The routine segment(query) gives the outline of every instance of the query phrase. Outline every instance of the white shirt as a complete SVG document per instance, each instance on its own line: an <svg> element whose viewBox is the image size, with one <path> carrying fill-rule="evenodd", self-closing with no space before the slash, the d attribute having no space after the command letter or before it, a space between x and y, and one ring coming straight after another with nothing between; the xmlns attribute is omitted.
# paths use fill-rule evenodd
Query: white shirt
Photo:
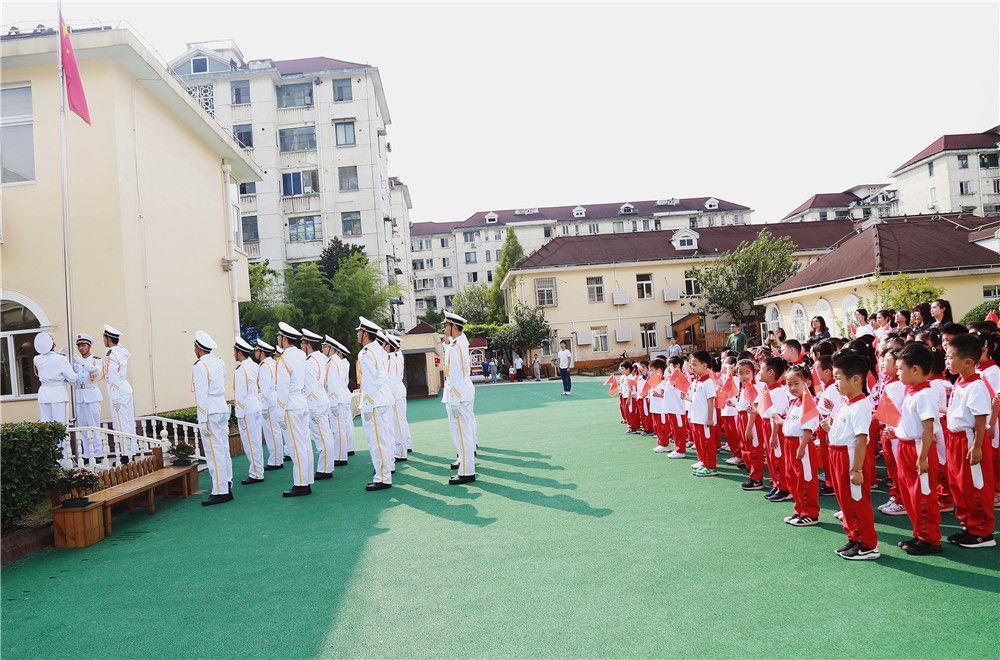
<svg viewBox="0 0 1000 660"><path fill-rule="evenodd" d="M121 399L128 395L132 394L132 389L127 379L127 370L130 354L128 350L118 344L107 349L103 362L103 376L106 382L110 399L113 401Z"/></svg>
<svg viewBox="0 0 1000 660"><path fill-rule="evenodd" d="M851 448L855 447L857 443L857 435L869 435L873 410L870 399L860 394L856 399L846 401L840 408L835 417L828 435L828 441L831 446L845 446Z"/></svg>
<svg viewBox="0 0 1000 660"><path fill-rule="evenodd" d="M867 335L873 335L874 331L873 327L869 324L865 324L856 328L855 333L855 338L861 337Z"/></svg>
<svg viewBox="0 0 1000 660"><path fill-rule="evenodd" d="M768 388L772 403L771 407L767 408L762 416L765 419L769 420L773 423L780 425L782 424L781 420L775 418L784 416L788 411L790 396L786 386L780 385L772 388Z"/></svg>
<svg viewBox="0 0 1000 660"><path fill-rule="evenodd" d="M88 403L101 402L103 397L96 381L100 379L102 367L101 362L95 355L91 354L85 358L81 356L76 356L73 361L73 367L78 377L76 384L74 385L75 399L78 403ZM95 376L95 380L91 381L91 375Z"/></svg>
<svg viewBox="0 0 1000 660"><path fill-rule="evenodd" d="M655 386L651 388L649 398L649 407L650 413L657 414L661 414L666 413L664 398L663 396L653 396L657 393L665 393L668 384L667 383L666 378L664 378Z"/></svg>
<svg viewBox="0 0 1000 660"><path fill-rule="evenodd" d="M840 409L847 399L841 394L836 382L824 387L822 394L817 402L817 406L822 415L835 418Z"/></svg>
<svg viewBox="0 0 1000 660"><path fill-rule="evenodd" d="M904 397L901 413L901 419L895 430L896 436L901 439L914 440L921 440L924 434L923 429L923 421L933 420L933 434L940 433L940 414L937 403L937 395L930 386L928 381L927 385L914 392L907 393Z"/></svg>
<svg viewBox="0 0 1000 660"><path fill-rule="evenodd" d="M682 415L686 414L685 402L681 397L680 391L674 385L669 382L669 377L665 377L664 380L665 387L664 392L664 411L669 414Z"/></svg>
<svg viewBox="0 0 1000 660"><path fill-rule="evenodd" d="M445 355L445 373L447 380L446 397L446 403L456 404L473 401L475 396L474 387L471 378L469 350L469 344L467 336L463 333L448 344L448 348Z"/></svg>
<svg viewBox="0 0 1000 660"><path fill-rule="evenodd" d="M559 362L559 369L568 369L570 365L571 359L571 355L570 351L566 349L562 349L557 354Z"/></svg>
<svg viewBox="0 0 1000 660"><path fill-rule="evenodd" d="M304 386L306 363L306 356L302 350L293 346L288 346L276 361L276 372L275 399L283 415L285 411L303 410L307 407L304 391Z"/></svg>
<svg viewBox="0 0 1000 660"><path fill-rule="evenodd" d="M689 418L692 423L697 424L708 425L710 419L712 419L709 404L709 399L714 399L716 395L716 390L715 385L710 376L706 376L696 380L693 386L693 391L689 393L691 397L690 401Z"/></svg>
<svg viewBox="0 0 1000 660"><path fill-rule="evenodd" d="M329 410L329 398L327 394L325 385L326 367L328 358L319 351L314 351L307 355L306 364L306 377L304 381L304 390L308 406L312 411L321 413Z"/></svg>
<svg viewBox="0 0 1000 660"><path fill-rule="evenodd" d="M523 359L519 357L515 357L513 365L515 369L515 370L519 370L523 368Z"/></svg>
<svg viewBox="0 0 1000 660"><path fill-rule="evenodd" d="M375 341L364 346L358 354L357 367L359 380L361 400L361 411L370 412L376 408L389 407L392 403L392 398L388 386L388 371L386 361L386 353Z"/></svg>
<svg viewBox="0 0 1000 660"><path fill-rule="evenodd" d="M986 383L980 378L966 382L961 377L956 384L947 411L947 426L953 432L960 432L974 429L976 416L989 416L992 408L991 401Z"/></svg>
<svg viewBox="0 0 1000 660"><path fill-rule="evenodd" d="M207 421L208 415L229 413L229 406L225 397L225 390L226 368L224 362L213 354L209 353L199 358L193 366L193 379L199 424Z"/></svg>
<svg viewBox="0 0 1000 660"><path fill-rule="evenodd" d="M76 383L78 376L70 364L68 358L60 353L50 351L44 354L35 355L33 361L41 384L37 395L39 403L60 403L69 401L67 384Z"/></svg>
<svg viewBox="0 0 1000 660"><path fill-rule="evenodd" d="M276 380L276 362L272 357L268 356L258 365L257 378L258 391L264 407L268 408L276 406L275 390Z"/></svg>
<svg viewBox="0 0 1000 660"><path fill-rule="evenodd" d="M815 433L818 427L819 417L817 416L802 424L803 406L801 400L793 400L790 404L782 429L782 432L785 436L802 438L806 430Z"/></svg>
<svg viewBox="0 0 1000 660"><path fill-rule="evenodd" d="M237 365L234 376L235 417L240 418L257 413L260 409L260 397L257 383L259 367L252 359L247 358Z"/></svg>
<svg viewBox="0 0 1000 660"><path fill-rule="evenodd" d="M763 383L751 381L748 389L746 384L741 383L736 402L736 410L739 412L748 412L756 399L766 386ZM748 396L753 397L748 400Z"/></svg>

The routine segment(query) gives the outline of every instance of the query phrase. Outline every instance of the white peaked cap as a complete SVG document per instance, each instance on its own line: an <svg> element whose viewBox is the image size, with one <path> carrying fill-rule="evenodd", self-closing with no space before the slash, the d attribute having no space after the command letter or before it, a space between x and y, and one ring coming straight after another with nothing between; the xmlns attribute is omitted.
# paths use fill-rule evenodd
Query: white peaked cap
<svg viewBox="0 0 1000 660"><path fill-rule="evenodd" d="M357 330L365 330L369 332L374 335L378 335L376 334L382 331L381 327L376 324L368 319L360 315L359 320L359 325Z"/></svg>
<svg viewBox="0 0 1000 660"><path fill-rule="evenodd" d="M48 354L52 349L54 345L54 339L47 333L37 333L34 338L34 350L40 355Z"/></svg>
<svg viewBox="0 0 1000 660"><path fill-rule="evenodd" d="M93 338L89 334L83 333L77 333L75 340L76 344L86 343L92 345L93 343Z"/></svg>
<svg viewBox="0 0 1000 660"><path fill-rule="evenodd" d="M216 342L205 331L199 330L195 334L195 343L201 348L209 352L217 348Z"/></svg>
<svg viewBox="0 0 1000 660"><path fill-rule="evenodd" d="M235 337L234 347L244 353L248 355L252 354L254 349L251 345L240 336Z"/></svg>
<svg viewBox="0 0 1000 660"><path fill-rule="evenodd" d="M294 340L301 339L301 332L285 322L279 322L278 326L279 334L286 336L286 337Z"/></svg>
<svg viewBox="0 0 1000 660"><path fill-rule="evenodd" d="M307 329L303 328L301 331L303 339L311 342L312 343L322 343L323 337Z"/></svg>
<svg viewBox="0 0 1000 660"><path fill-rule="evenodd" d="M338 341L334 340L333 345L340 351L346 355L350 355L351 352L345 345Z"/></svg>
<svg viewBox="0 0 1000 660"><path fill-rule="evenodd" d="M256 347L268 353L275 353L275 348L266 342L259 338L256 342Z"/></svg>
<svg viewBox="0 0 1000 660"><path fill-rule="evenodd" d="M444 311L445 318L445 322L450 322L455 324L459 326L463 326L468 323L466 319L458 315L448 311Z"/></svg>
<svg viewBox="0 0 1000 660"><path fill-rule="evenodd" d="M113 339L119 339L123 333L121 331L108 324L104 324L103 329L103 334Z"/></svg>

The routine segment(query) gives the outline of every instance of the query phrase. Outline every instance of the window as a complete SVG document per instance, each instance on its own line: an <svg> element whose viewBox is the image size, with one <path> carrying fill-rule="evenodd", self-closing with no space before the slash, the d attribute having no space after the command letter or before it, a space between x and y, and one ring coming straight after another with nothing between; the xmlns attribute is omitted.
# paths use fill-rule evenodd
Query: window
<svg viewBox="0 0 1000 660"><path fill-rule="evenodd" d="M971 181L959 181L959 195L972 195L971 185Z"/></svg>
<svg viewBox="0 0 1000 660"><path fill-rule="evenodd" d="M463 241L466 243L471 243L475 241L475 231L463 231Z"/></svg>
<svg viewBox="0 0 1000 660"><path fill-rule="evenodd" d="M279 151L286 152L312 150L316 150L316 134L314 125L304 127L279 129Z"/></svg>
<svg viewBox="0 0 1000 660"><path fill-rule="evenodd" d="M258 242L259 240L257 216L242 216L242 234L244 242Z"/></svg>
<svg viewBox="0 0 1000 660"><path fill-rule="evenodd" d="M958 155L957 157L959 169L968 169L969 164L968 159L968 155Z"/></svg>
<svg viewBox="0 0 1000 660"><path fill-rule="evenodd" d="M960 212L964 214L974 214L977 207L973 206L961 206L960 208Z"/></svg>
<svg viewBox="0 0 1000 660"><path fill-rule="evenodd" d="M551 226L547 226L543 228L543 234L544 238L552 238L554 233L554 228Z"/></svg>
<svg viewBox="0 0 1000 660"><path fill-rule="evenodd" d="M337 146L351 146L356 144L355 131L355 125L353 121L335 122L336 136L336 142Z"/></svg>
<svg viewBox="0 0 1000 660"><path fill-rule="evenodd" d="M250 80L244 80L240 81L231 81L231 105L242 105L251 103L250 90Z"/></svg>
<svg viewBox="0 0 1000 660"><path fill-rule="evenodd" d="M580 233L580 226L581 225L578 224L574 225L575 233L577 235L581 234Z"/></svg>
<svg viewBox="0 0 1000 660"><path fill-rule="evenodd" d="M592 350L595 352L609 352L607 326L601 326L599 327L591 327L591 331L593 336L593 341Z"/></svg>
<svg viewBox="0 0 1000 660"><path fill-rule="evenodd" d="M313 87L311 82L303 83L291 84L278 86L276 90L277 102L277 108L283 108L313 106Z"/></svg>
<svg viewBox="0 0 1000 660"><path fill-rule="evenodd" d="M487 262L491 262L491 256L492 258L491 251L488 249L484 251L485 253L485 261Z"/></svg>
<svg viewBox="0 0 1000 660"><path fill-rule="evenodd" d="M247 148L253 148L253 136L252 125L249 124L233 125L233 136L242 147Z"/></svg>
<svg viewBox="0 0 1000 660"><path fill-rule="evenodd" d="M467 282L470 283L477 283L478 281L478 273L476 272L471 272L467 273Z"/></svg>
<svg viewBox="0 0 1000 660"><path fill-rule="evenodd" d="M661 219L659 218L655 218L654 221L654 230L660 230L661 228Z"/></svg>
<svg viewBox="0 0 1000 660"><path fill-rule="evenodd" d="M465 264L472 264L477 263L477 253L473 251L474 252L465 252L464 254Z"/></svg>
<svg viewBox="0 0 1000 660"><path fill-rule="evenodd" d="M988 153L984 154L980 154L979 157L980 168L987 169L1000 167L1000 154L996 153Z"/></svg>
<svg viewBox="0 0 1000 660"><path fill-rule="evenodd" d="M282 196L287 197L301 195L318 194L319 190L318 181L318 174L316 170L309 171L282 173Z"/></svg>
<svg viewBox="0 0 1000 660"><path fill-rule="evenodd" d="M640 323L640 330L641 348L655 348L657 345L656 323Z"/></svg>
<svg viewBox="0 0 1000 660"><path fill-rule="evenodd" d="M358 174L357 166L348 166L346 167L338 167L338 171L339 187L340 191L351 191L359 189Z"/></svg>
<svg viewBox="0 0 1000 660"><path fill-rule="evenodd" d="M652 274L636 274L637 294L637 298L641 300L644 299L648 299L652 298Z"/></svg>
<svg viewBox="0 0 1000 660"><path fill-rule="evenodd" d="M855 323L854 314L860 304L857 296L853 294L846 294L842 300L841 305L841 321L845 332L849 325Z"/></svg>
<svg viewBox="0 0 1000 660"><path fill-rule="evenodd" d="M822 212L819 212L819 219L820 221L824 221L828 219L828 212L824 211L820 211Z"/></svg>
<svg viewBox="0 0 1000 660"><path fill-rule="evenodd" d="M935 204L937 201L936 187L931 187L928 192L929 192L929 195L930 203Z"/></svg>
<svg viewBox="0 0 1000 660"><path fill-rule="evenodd" d="M586 281L588 293L588 302L593 303L604 302L603 276L597 276L595 277L587 277Z"/></svg>
<svg viewBox="0 0 1000 660"><path fill-rule="evenodd" d="M445 268L449 268L450 266L450 257L444 257L441 259L442 263L442 267Z"/></svg>
<svg viewBox="0 0 1000 660"><path fill-rule="evenodd" d="M837 210L836 212L835 210L835 215L836 219L847 219L849 216L849 211L845 210Z"/></svg>
<svg viewBox="0 0 1000 660"><path fill-rule="evenodd" d="M0 397L22 397L37 394L40 383L33 370L33 358L36 354L33 345L33 338L39 331L51 331L52 328L45 319L40 320L36 314L26 306L10 299L3 299L0 303Z"/></svg>
<svg viewBox="0 0 1000 660"><path fill-rule="evenodd" d="M248 182L239 184L239 195L256 195L256 182Z"/></svg>
<svg viewBox="0 0 1000 660"><path fill-rule="evenodd" d="M208 72L208 61L206 57L196 57L191 60L192 73L195 74L204 73Z"/></svg>
<svg viewBox="0 0 1000 660"><path fill-rule="evenodd" d="M776 330L780 325L780 312L777 306L772 304L767 307L765 315L766 321L764 330L768 331Z"/></svg>
<svg viewBox="0 0 1000 660"><path fill-rule="evenodd" d="M624 221L613 221L613 233L624 233Z"/></svg>
<svg viewBox="0 0 1000 660"><path fill-rule="evenodd" d="M299 242L319 240L322 236L320 220L320 216L303 216L305 217L290 218L288 224L290 242Z"/></svg>
<svg viewBox="0 0 1000 660"><path fill-rule="evenodd" d="M650 231L651 226L650 223L650 219L646 218L642 220L643 230L644 231Z"/></svg>
<svg viewBox="0 0 1000 660"><path fill-rule="evenodd" d="M570 232L570 226L567 224L563 224L561 230L562 228L562 234L567 236Z"/></svg>
<svg viewBox="0 0 1000 660"><path fill-rule="evenodd" d="M35 180L33 143L32 91L30 86L5 87L0 92L0 160L2 160L2 173L0 183L11 183L31 181Z"/></svg>
<svg viewBox="0 0 1000 660"><path fill-rule="evenodd" d="M445 288L453 288L453 276L446 276L442 278L442 286Z"/></svg>
<svg viewBox="0 0 1000 660"><path fill-rule="evenodd" d="M791 336L801 342L806 341L808 334L808 326L805 308L800 304L794 304L792 311L792 329Z"/></svg>
<svg viewBox="0 0 1000 660"><path fill-rule="evenodd" d="M501 255L501 250L497 249L496 251L495 249L495 259L498 263L500 261Z"/></svg>
<svg viewBox="0 0 1000 660"><path fill-rule="evenodd" d="M345 212L341 214L342 226L344 236L358 236L362 235L361 219L361 215L359 211L355 211L351 212Z"/></svg>
<svg viewBox="0 0 1000 660"><path fill-rule="evenodd" d="M432 278L423 278L415 280L415 290L426 290L434 288L434 282Z"/></svg>
<svg viewBox="0 0 1000 660"><path fill-rule="evenodd" d="M493 272L490 270L488 270L487 273L487 280L488 282L492 282L493 280Z"/></svg>
<svg viewBox="0 0 1000 660"><path fill-rule="evenodd" d="M929 176L933 176L934 174L934 162L932 161L928 163L928 168L927 166Z"/></svg>
<svg viewBox="0 0 1000 660"><path fill-rule="evenodd" d="M430 296L425 298L426 305L428 309L437 309L437 300L436 296Z"/></svg>
<svg viewBox="0 0 1000 660"><path fill-rule="evenodd" d="M679 239L678 244L680 248L693 248L695 247L694 243L694 239L690 237L683 237Z"/></svg>
<svg viewBox="0 0 1000 660"><path fill-rule="evenodd" d="M996 194L1000 194L1000 179L994 179L992 182L993 193Z"/></svg>
<svg viewBox="0 0 1000 660"><path fill-rule="evenodd" d="M413 259L412 262L412 268L414 271L421 270L425 269L425 259Z"/></svg>
<svg viewBox="0 0 1000 660"><path fill-rule="evenodd" d="M689 224L689 228L693 228L691 229L697 228L697 216L693 216L688 219Z"/></svg>
<svg viewBox="0 0 1000 660"><path fill-rule="evenodd" d="M598 234L599 232L599 224L597 223L589 223L588 228L589 233L592 234Z"/></svg>
<svg viewBox="0 0 1000 660"><path fill-rule="evenodd" d="M432 239L417 239L417 250L432 250ZM431 266L431 260L428 260L428 268L432 267Z"/></svg>
<svg viewBox="0 0 1000 660"><path fill-rule="evenodd" d="M417 299L416 302L416 306L417 310L424 310L425 308L425 301L422 299Z"/></svg>
<svg viewBox="0 0 1000 660"><path fill-rule="evenodd" d="M556 303L555 278L540 278L534 280L537 305L541 307L554 306Z"/></svg>
<svg viewBox="0 0 1000 660"><path fill-rule="evenodd" d="M685 296L696 296L700 295L700 287L697 280L692 271L687 271L685 274Z"/></svg>
<svg viewBox="0 0 1000 660"><path fill-rule="evenodd" d="M495 237L494 235L495 240L500 241L502 238L502 234L500 230L497 230L495 233Z"/></svg>
<svg viewBox="0 0 1000 660"><path fill-rule="evenodd" d="M996 299L1000 298L1000 285L988 285L983 287L983 298L987 300L992 299Z"/></svg>
<svg viewBox="0 0 1000 660"><path fill-rule="evenodd" d="M446 295L444 296L445 306L447 308L451 308L452 306L454 295Z"/></svg>
<svg viewBox="0 0 1000 660"><path fill-rule="evenodd" d="M440 247L444 248L448 248L450 245L450 240L448 237L444 237L440 239Z"/></svg>
<svg viewBox="0 0 1000 660"><path fill-rule="evenodd" d="M337 79L333 80L333 90L334 102L345 102L353 100L351 80L349 77L345 79Z"/></svg>

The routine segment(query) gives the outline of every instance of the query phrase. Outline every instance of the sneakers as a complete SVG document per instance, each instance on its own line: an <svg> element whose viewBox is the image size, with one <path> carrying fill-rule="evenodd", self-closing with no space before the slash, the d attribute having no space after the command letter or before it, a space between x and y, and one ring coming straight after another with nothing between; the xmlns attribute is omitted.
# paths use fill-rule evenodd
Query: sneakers
<svg viewBox="0 0 1000 660"><path fill-rule="evenodd" d="M987 537L979 537L972 534L967 531L963 531L959 533L948 537L948 541L961 547L971 548L996 547L996 539L991 535Z"/></svg>
<svg viewBox="0 0 1000 660"><path fill-rule="evenodd" d="M731 454L731 450L730 447L728 443L723 443L720 448L720 450L726 452L730 452Z"/></svg>
<svg viewBox="0 0 1000 660"><path fill-rule="evenodd" d="M692 470L696 470L702 468L704 464L700 461L697 462L693 463L691 466Z"/></svg>
<svg viewBox="0 0 1000 660"><path fill-rule="evenodd" d="M788 521L788 524L798 527L809 526L814 526L818 524L818 520L804 515L800 515L793 518L792 520Z"/></svg>
<svg viewBox="0 0 1000 660"><path fill-rule="evenodd" d="M628 429L630 430L626 430L625 434L639 434L639 432L638 430L634 430Z"/></svg>
<svg viewBox="0 0 1000 660"><path fill-rule="evenodd" d="M885 515L894 516L903 516L907 515L905 507L899 503L894 501L890 503L887 503L881 507L879 507L879 511Z"/></svg>
<svg viewBox="0 0 1000 660"><path fill-rule="evenodd" d="M666 453L671 451L669 447L664 446L660 445L656 445L653 449L652 451L656 453Z"/></svg>
<svg viewBox="0 0 1000 660"><path fill-rule="evenodd" d="M752 491L763 490L764 486L762 481L749 479L740 486L742 490L747 491Z"/></svg>
<svg viewBox="0 0 1000 660"><path fill-rule="evenodd" d="M685 458L686 454L675 450L667 454L667 458L676 459Z"/></svg>
<svg viewBox="0 0 1000 660"><path fill-rule="evenodd" d="M786 524L790 524L792 520L796 519L800 516L797 514L791 514L793 515L785 516L783 520Z"/></svg>
<svg viewBox="0 0 1000 660"><path fill-rule="evenodd" d="M775 495L778 491L777 487L772 486L770 490L762 496L766 499L768 499Z"/></svg>
<svg viewBox="0 0 1000 660"><path fill-rule="evenodd" d="M854 541L848 540L848 542L843 546L834 551L839 555L853 548L858 543Z"/></svg>
<svg viewBox="0 0 1000 660"><path fill-rule="evenodd" d="M698 477L706 477L715 476L718 474L716 470L702 467L693 471L691 475Z"/></svg>
<svg viewBox="0 0 1000 660"><path fill-rule="evenodd" d="M766 498L771 502L780 502L789 501L794 499L791 494L787 491L779 490L773 496Z"/></svg>
<svg viewBox="0 0 1000 660"><path fill-rule="evenodd" d="M920 539L916 539L911 542L905 541L901 543L902 549L910 555L924 555L937 554L943 552L941 544L930 544Z"/></svg>
<svg viewBox="0 0 1000 660"><path fill-rule="evenodd" d="M824 484L819 487L819 496L832 496L836 494L833 488Z"/></svg>
<svg viewBox="0 0 1000 660"><path fill-rule="evenodd" d="M866 548L858 542L850 542L848 549L838 550L837 554L843 558L849 560L875 560L879 559L881 555L876 544L875 548Z"/></svg>
<svg viewBox="0 0 1000 660"><path fill-rule="evenodd" d="M834 515L835 519L840 520L838 521L843 521L844 516L843 511L836 511Z"/></svg>
<svg viewBox="0 0 1000 660"><path fill-rule="evenodd" d="M743 460L737 456L732 456L724 461L726 464L735 466L743 464Z"/></svg>

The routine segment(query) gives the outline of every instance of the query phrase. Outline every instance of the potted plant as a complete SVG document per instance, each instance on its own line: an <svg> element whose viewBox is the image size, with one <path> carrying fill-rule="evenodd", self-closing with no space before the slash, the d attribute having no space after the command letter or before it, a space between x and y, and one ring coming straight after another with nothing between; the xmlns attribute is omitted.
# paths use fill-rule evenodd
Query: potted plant
<svg viewBox="0 0 1000 660"><path fill-rule="evenodd" d="M176 445L171 448L168 452L173 458L172 465L177 466L187 466L192 464L190 457L194 454L195 450L194 447L180 440Z"/></svg>
<svg viewBox="0 0 1000 660"><path fill-rule="evenodd" d="M78 497L71 497L60 502L61 506L68 508L86 506L89 502L87 495L80 495L85 491L92 490L98 488L100 484L99 478L96 473L86 469L62 469L55 474L54 483L55 490L62 495L71 495L75 493Z"/></svg>

